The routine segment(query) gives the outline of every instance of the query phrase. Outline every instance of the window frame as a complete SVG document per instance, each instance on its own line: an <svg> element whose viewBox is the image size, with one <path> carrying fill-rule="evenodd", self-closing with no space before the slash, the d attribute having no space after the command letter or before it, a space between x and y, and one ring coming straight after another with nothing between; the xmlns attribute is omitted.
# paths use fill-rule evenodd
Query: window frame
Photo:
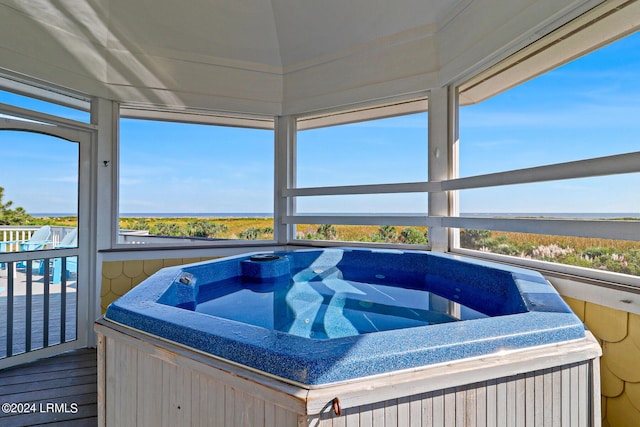
<svg viewBox="0 0 640 427"><path fill-rule="evenodd" d="M274 117L218 113L188 109L184 110L176 110L168 108L157 108L151 109L134 105L120 104L117 109L117 113L114 120L117 124L117 134L112 156L117 160L114 176L113 195L113 233L111 245L112 250L120 251L143 250L149 251L158 250L207 249L214 249L260 247L273 247L277 242L276 212L274 201L273 218L274 238L266 240L223 239L195 238L191 239L187 236L176 237L174 242L144 242L144 244L126 243L121 242L119 205L120 199L120 119L134 119L185 124L206 125L274 131L271 146L275 156L275 121ZM275 201L275 188L271 199ZM276 186L274 176L274 188Z"/></svg>
<svg viewBox="0 0 640 427"><path fill-rule="evenodd" d="M379 194L422 193L426 194L440 190L439 184L428 180L416 182L347 185L312 187L297 187L295 176L297 157L297 138L294 137L292 152L294 154L289 173L289 185L282 189L282 195L288 208L282 219L283 224L290 228L289 244L298 246L327 247L348 245L358 247L381 247L430 250L432 244L423 245L392 243L359 242L340 240L322 240L300 239L296 237L295 226L309 224L389 226L411 226L430 227L437 224L438 220L429 216L428 211L423 215L398 214L381 216L374 213L345 215L346 214L304 214L296 212L296 198L314 196L375 195ZM299 131L363 122L367 121L427 112L430 92L426 91L422 93L381 102L358 105L348 109L339 109L327 110L294 116L295 135ZM429 142L428 137L425 143L428 148Z"/></svg>
<svg viewBox="0 0 640 427"><path fill-rule="evenodd" d="M601 286L637 290L640 286L640 277L607 271L461 248L459 242L459 228L567 236L604 238L616 240L640 241L640 221L573 219L537 219L465 217L459 215L459 190L508 185L616 175L640 172L640 151L567 162L554 163L533 167L455 178L441 182L442 188L451 193L454 207L450 216L442 217L442 226L449 229L449 251L458 254L536 269L551 276L568 277L573 280L592 282ZM604 2L578 18L532 43L495 64L454 85L457 105L466 105L479 102L598 49L638 30L640 23L632 21L636 15L624 10L634 2L620 1ZM455 129L460 125L457 109L451 120ZM459 159L454 156L452 168L457 171Z"/></svg>

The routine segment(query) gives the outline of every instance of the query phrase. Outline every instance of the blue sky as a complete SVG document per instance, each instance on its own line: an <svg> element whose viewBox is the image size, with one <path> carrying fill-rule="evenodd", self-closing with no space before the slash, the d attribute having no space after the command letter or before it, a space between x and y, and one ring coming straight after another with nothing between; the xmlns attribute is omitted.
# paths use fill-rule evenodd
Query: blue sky
<svg viewBox="0 0 640 427"><path fill-rule="evenodd" d="M640 151L640 34L635 34L541 76L479 104L462 108L460 115L460 176L467 176L636 151ZM461 196L461 212L640 212L640 199L636 190L640 187L640 174L624 175L462 191Z"/></svg>
<svg viewBox="0 0 640 427"><path fill-rule="evenodd" d="M477 105L463 107L460 116L460 174L466 176L636 151L640 148L640 35L633 35ZM125 120L121 122L120 211L149 213L166 212L272 212L273 170L273 134L269 131ZM298 185L302 187L424 181L427 177L427 113L336 127L300 132L298 136ZM77 203L77 144L34 134L3 131L0 135L0 186L5 187L5 198L33 213L54 212L75 213ZM640 212L640 174L617 176L461 191L462 212ZM301 212L384 212L419 213L427 210L426 194L355 196L299 198L298 207ZM86 114L0 92L0 101L86 121Z"/></svg>

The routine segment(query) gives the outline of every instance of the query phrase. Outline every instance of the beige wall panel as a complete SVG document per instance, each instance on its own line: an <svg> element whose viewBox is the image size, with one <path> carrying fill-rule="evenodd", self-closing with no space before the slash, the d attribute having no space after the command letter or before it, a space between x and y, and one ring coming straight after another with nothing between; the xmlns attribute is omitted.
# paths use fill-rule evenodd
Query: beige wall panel
<svg viewBox="0 0 640 427"><path fill-rule="evenodd" d="M625 384L625 392L630 401L634 408L640 411L640 382L632 383L630 382Z"/></svg>
<svg viewBox="0 0 640 427"><path fill-rule="evenodd" d="M569 297L563 296L563 298L569 306L573 312L577 315L580 320L584 322L585 310L585 306L587 304L583 301Z"/></svg>
<svg viewBox="0 0 640 427"><path fill-rule="evenodd" d="M625 383L611 372L605 363L603 363L601 358L601 395L608 397L616 397L620 395L624 391L625 387Z"/></svg>
<svg viewBox="0 0 640 427"><path fill-rule="evenodd" d="M122 275L117 278L111 280L111 292L117 295L121 296L127 293L133 286L132 279L124 275Z"/></svg>
<svg viewBox="0 0 640 427"><path fill-rule="evenodd" d="M628 324L628 331L629 337L636 346L640 349L640 315L635 314L633 313L629 313Z"/></svg>
<svg viewBox="0 0 640 427"><path fill-rule="evenodd" d="M612 373L624 381L629 382L640 382L640 370L638 364L640 360L640 348L636 347L631 340L625 340L615 343L609 343L605 342L603 346L603 355L602 359Z"/></svg>
<svg viewBox="0 0 640 427"><path fill-rule="evenodd" d="M162 268L196 262L205 261L213 257L192 257L190 258L180 258L162 259L140 260L114 261L103 262L102 267L102 280L100 293L102 313L104 313L108 305L150 276Z"/></svg>
<svg viewBox="0 0 640 427"><path fill-rule="evenodd" d="M607 398L607 423L612 427L637 427L640 419L640 413L631 403L625 392L622 395L616 398Z"/></svg>
<svg viewBox="0 0 640 427"><path fill-rule="evenodd" d="M152 260L144 260L143 263L143 267L144 273L146 276L150 276L162 268L163 268L163 261L160 259L154 259Z"/></svg>
<svg viewBox="0 0 640 427"><path fill-rule="evenodd" d="M102 265L102 274L104 278L113 279L118 277L123 274L123 261L114 261L112 262L104 262Z"/></svg>
<svg viewBox="0 0 640 427"><path fill-rule="evenodd" d="M605 306L591 303L586 303L584 321L587 327L600 339L609 342L618 342L622 340L627 336L628 314L625 312L606 307Z"/></svg>
<svg viewBox="0 0 640 427"><path fill-rule="evenodd" d="M105 295L101 296L101 311L103 315L106 311L107 307L114 301L120 297L120 296L113 293L114 292L108 291Z"/></svg>
<svg viewBox="0 0 640 427"><path fill-rule="evenodd" d="M139 260L131 260L129 261L123 261L123 273L128 277L134 279L144 275L143 266L143 261Z"/></svg>

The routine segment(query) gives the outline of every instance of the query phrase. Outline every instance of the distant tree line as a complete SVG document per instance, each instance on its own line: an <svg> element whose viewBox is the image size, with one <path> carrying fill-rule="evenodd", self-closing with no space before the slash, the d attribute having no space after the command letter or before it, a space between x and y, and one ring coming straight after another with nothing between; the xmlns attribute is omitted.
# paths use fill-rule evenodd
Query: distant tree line
<svg viewBox="0 0 640 427"><path fill-rule="evenodd" d="M418 229L413 227L409 227L403 228L399 233L396 227L386 225L378 227L378 231L368 236L364 236L359 240L363 242L386 243L392 243L411 244L424 245L428 244L428 231L422 232ZM317 228L316 233L308 233L303 236L304 239L311 240L339 240L339 234L336 228L331 224L324 224Z"/></svg>
<svg viewBox="0 0 640 427"><path fill-rule="evenodd" d="M4 188L0 186L0 225L29 225L35 223L34 218L30 215L21 207L12 208L13 202L11 201L3 202L4 192Z"/></svg>
<svg viewBox="0 0 640 427"><path fill-rule="evenodd" d="M138 219L129 227L134 230L148 230L150 235L165 236L180 236L210 238L222 238L224 234L228 232L228 227L224 224L219 224L208 220L200 219L196 219L188 222L183 226L170 222L158 222L152 225L145 219ZM263 239L273 234L273 227L265 227L261 228L255 227L251 227L240 232L239 238L249 240Z"/></svg>

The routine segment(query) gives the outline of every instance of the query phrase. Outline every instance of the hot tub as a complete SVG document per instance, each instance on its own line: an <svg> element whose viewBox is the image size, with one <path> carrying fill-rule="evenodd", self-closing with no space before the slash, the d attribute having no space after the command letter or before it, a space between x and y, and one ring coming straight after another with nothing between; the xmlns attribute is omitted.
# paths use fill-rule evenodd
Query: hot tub
<svg viewBox="0 0 640 427"><path fill-rule="evenodd" d="M537 272L452 255L410 251L338 248L252 254L163 269L109 306L97 329L105 350L107 391L109 379L119 377L125 382L137 377L136 391L159 372L154 369L144 381L139 377L141 359L153 366L164 360L187 370L190 383L223 376L253 400L259 395L262 409L271 396L276 408L288 407L278 399L289 402L290 425L298 425L300 416L308 423L353 414L374 411L368 406L401 400L426 402L425 393L450 391L473 384L475 402L480 388L485 395L492 382L504 381L506 400L508 385L513 382L513 414L517 414L518 395L525 396L527 374L531 377L530 394L538 387L539 422L553 415L544 403L545 381L554 381L554 368L569 383L547 388L548 399L572 396L564 408L570 416L580 413L581 421L596 422L599 400L596 363L601 349L548 282ZM120 348L122 343L136 351L136 373L109 368L109 347ZM217 389L237 409L238 401L226 391L230 385L225 382ZM174 407L178 414L199 412L185 402ZM253 420L245 425L270 425ZM574 384L582 384L580 390L568 390ZM521 414L528 403L522 400ZM522 393L515 392L519 381ZM558 406L556 416L564 416ZM287 425L281 420L273 425ZM529 415L535 417L533 405Z"/></svg>

